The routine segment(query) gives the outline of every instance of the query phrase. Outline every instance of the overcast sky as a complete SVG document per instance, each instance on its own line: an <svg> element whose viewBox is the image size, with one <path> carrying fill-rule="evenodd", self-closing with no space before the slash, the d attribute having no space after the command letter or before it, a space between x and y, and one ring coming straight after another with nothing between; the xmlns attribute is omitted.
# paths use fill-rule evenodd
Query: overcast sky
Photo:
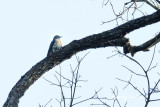
<svg viewBox="0 0 160 107"><path fill-rule="evenodd" d="M102 6L104 0L4 0L0 0L0 47L1 51L0 58L0 63L1 67L0 74L0 83L1 87L0 92L0 106L2 106L6 100L9 93L12 88L21 77L34 65L41 60L46 57L50 42L56 34L63 36L61 39L63 46L74 40L77 40L90 35L103 32L116 27L116 22L112 22L107 24L101 25L102 21L107 21L115 18L110 5L106 6ZM106 58L116 53L114 52L115 48L106 47L108 48L92 49L78 53L77 56L82 57L89 52L88 56L83 61L80 67L80 71L81 79L89 81L87 82L80 82L78 85L82 87L77 88L76 97L82 96L80 98L75 100L75 102L88 98L94 95L95 90L102 88L99 94L100 97L112 98L113 96L111 89L117 86L119 90L119 99L123 106L128 100L127 107L141 107L144 105L144 101L135 90L128 86L124 91L123 89L126 84L119 81L115 78L119 78L129 80L132 74L121 66L124 65L138 72L143 73L141 69L133 62L126 58L118 55L109 59ZM47 107L53 106L54 107L58 107L59 103L55 100L61 98L60 90L57 86L51 85L43 79L43 77L57 84L54 74L61 69L57 66L46 73L28 89L24 95L20 100L19 107L38 107L39 104L44 105L51 99L52 100ZM131 44L138 45L155 36L155 33L159 32L160 23L158 23L135 31L127 35L131 40ZM74 69L77 64L75 56L72 57L72 58L60 64L63 76L70 77L70 64ZM142 52L137 53L134 58L138 60L146 69L150 62L153 51L153 47L151 51L146 53ZM133 75L132 82L142 90L146 87L146 80ZM121 0L113 0L112 2L117 13L124 6ZM157 74L159 66L152 71L151 76L153 85L158 78ZM90 100L90 101L77 105L77 107L87 107L91 104L100 104L94 100ZM155 11L144 4L143 11L150 14ZM159 55L158 50L159 45L157 45L155 58L153 65L159 62ZM149 107L158 107L155 105L160 105L160 102L149 104ZM66 88L66 97L70 97L67 90ZM134 14L138 17L143 14L138 13ZM108 104L112 104L110 101Z"/></svg>

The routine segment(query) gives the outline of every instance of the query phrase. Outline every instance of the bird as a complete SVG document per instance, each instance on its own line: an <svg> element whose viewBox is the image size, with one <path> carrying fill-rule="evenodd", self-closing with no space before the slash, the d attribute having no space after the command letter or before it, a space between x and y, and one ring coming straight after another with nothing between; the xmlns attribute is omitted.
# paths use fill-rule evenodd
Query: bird
<svg viewBox="0 0 160 107"><path fill-rule="evenodd" d="M61 49L62 45L60 38L63 36L55 35L51 43L50 44L48 51L47 56L49 56L55 51Z"/></svg>

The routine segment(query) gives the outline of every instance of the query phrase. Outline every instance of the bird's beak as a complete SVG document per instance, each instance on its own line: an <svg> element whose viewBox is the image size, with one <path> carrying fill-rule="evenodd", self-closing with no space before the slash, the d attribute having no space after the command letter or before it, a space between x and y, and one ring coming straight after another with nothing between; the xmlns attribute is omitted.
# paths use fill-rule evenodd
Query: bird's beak
<svg viewBox="0 0 160 107"><path fill-rule="evenodd" d="M59 37L62 38L62 36Z"/></svg>

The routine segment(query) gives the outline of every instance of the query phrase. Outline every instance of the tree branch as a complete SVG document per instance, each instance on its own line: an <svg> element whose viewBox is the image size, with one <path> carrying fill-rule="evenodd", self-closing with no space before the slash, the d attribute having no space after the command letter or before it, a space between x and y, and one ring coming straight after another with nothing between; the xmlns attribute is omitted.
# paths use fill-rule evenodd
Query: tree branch
<svg viewBox="0 0 160 107"><path fill-rule="evenodd" d="M131 46L130 44L126 44L123 49L124 49L124 53L127 54L127 53L131 53L131 54L133 57L135 53L139 51L149 51L149 47L150 48L155 45L159 42L160 42L160 33L153 38L142 44L138 46Z"/></svg>
<svg viewBox="0 0 160 107"><path fill-rule="evenodd" d="M84 50L95 48L98 48L112 46L121 46L121 47L125 45L129 42L129 39L123 37L128 33L130 33L130 32L140 28L157 22L160 21L160 10L158 10L158 11L150 15L135 19L128 22L113 29L97 34L92 35L79 40L75 40L70 43L62 48L62 49L55 52L50 56L45 58L32 67L28 72L24 74L12 89L10 92L8 97L3 107L18 107L19 99L23 96L26 91L34 82L40 78L43 74L62 62L72 57L74 54Z"/></svg>

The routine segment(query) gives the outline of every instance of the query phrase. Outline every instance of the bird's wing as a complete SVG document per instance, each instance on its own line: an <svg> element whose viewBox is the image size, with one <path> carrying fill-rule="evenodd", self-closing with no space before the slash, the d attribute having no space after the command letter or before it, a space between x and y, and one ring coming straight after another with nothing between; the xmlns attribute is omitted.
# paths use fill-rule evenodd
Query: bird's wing
<svg viewBox="0 0 160 107"><path fill-rule="evenodd" d="M52 41L50 44L49 49L47 55L48 57L51 51L52 53L52 48L55 41Z"/></svg>

